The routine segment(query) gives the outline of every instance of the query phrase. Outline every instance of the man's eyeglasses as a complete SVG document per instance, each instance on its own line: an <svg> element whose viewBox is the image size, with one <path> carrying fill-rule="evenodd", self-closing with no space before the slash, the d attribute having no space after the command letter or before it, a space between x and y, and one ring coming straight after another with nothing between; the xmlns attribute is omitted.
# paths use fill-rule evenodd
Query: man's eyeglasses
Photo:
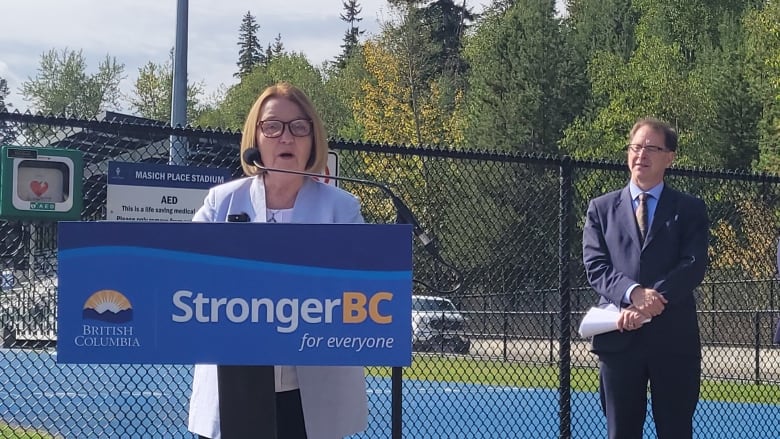
<svg viewBox="0 0 780 439"><path fill-rule="evenodd" d="M643 150L648 153L653 153L670 152L667 148L651 145L630 144L626 145L627 150L635 153L639 153Z"/></svg>
<svg viewBox="0 0 780 439"><path fill-rule="evenodd" d="M280 137L283 133L286 126L290 133L291 134L296 137L305 137L311 134L312 130L312 124L311 120L305 119L298 119L286 122L275 120L265 120L258 123L261 133L268 138L275 138Z"/></svg>

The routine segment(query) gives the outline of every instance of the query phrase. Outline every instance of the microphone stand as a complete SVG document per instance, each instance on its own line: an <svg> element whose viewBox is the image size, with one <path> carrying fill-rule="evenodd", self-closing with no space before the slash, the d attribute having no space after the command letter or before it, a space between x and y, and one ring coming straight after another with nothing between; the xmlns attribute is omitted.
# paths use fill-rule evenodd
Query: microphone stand
<svg viewBox="0 0 780 439"><path fill-rule="evenodd" d="M430 289L445 294L457 291L461 285L461 273L453 266L445 262L440 256L434 240L424 231L407 205L385 184L369 180L347 177L327 175L302 171L271 168L261 165L258 160L259 153L255 154L255 150L249 150L244 153L244 160L265 172L277 172L294 174L324 179L328 178L373 186L381 189L383 193L391 199L396 211L396 224L411 224L415 235L421 242L426 250L441 263L453 270L457 275L458 281L454 287L449 290L438 290L419 280L412 280ZM391 411L392 439L402 439L402 367L394 366L391 370Z"/></svg>

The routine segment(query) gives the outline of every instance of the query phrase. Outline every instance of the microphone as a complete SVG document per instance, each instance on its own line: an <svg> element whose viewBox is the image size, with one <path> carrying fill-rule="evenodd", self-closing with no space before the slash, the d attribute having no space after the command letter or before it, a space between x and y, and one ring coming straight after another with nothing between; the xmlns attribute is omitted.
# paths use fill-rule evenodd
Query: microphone
<svg viewBox="0 0 780 439"><path fill-rule="evenodd" d="M339 180L362 184L379 188L387 196L391 199L397 213L396 223L401 224L409 224L413 226L413 231L415 235L422 243L425 249L434 256L438 256L438 250L433 239L425 232L408 206L385 184L374 181L356 178L329 175L307 172L266 167L260 163L260 152L257 148L246 149L242 157L245 162L253 165L262 171L267 172L279 172L319 178Z"/></svg>

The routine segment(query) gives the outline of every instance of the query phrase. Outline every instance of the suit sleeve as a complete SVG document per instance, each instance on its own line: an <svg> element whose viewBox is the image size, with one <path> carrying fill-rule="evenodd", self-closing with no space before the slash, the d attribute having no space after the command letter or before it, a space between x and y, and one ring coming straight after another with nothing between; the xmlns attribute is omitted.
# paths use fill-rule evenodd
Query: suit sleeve
<svg viewBox="0 0 780 439"><path fill-rule="evenodd" d="M341 215L343 215L342 221L346 223L364 223L364 219L361 213L361 205L358 199L354 196L350 195L341 210Z"/></svg>
<svg viewBox="0 0 780 439"><path fill-rule="evenodd" d="M599 210L595 202L591 201L588 207L585 224L583 230L583 261L589 283L598 294L604 297L617 306L621 306L622 299L627 289L637 282L615 268L605 238L606 229L607 225L603 223Z"/></svg>
<svg viewBox="0 0 780 439"><path fill-rule="evenodd" d="M685 213L686 217L680 219L682 227L680 239L680 247L677 254L677 263L664 277L655 282L653 288L663 295L672 304L679 301L688 300L697 286L704 280L708 260L709 221L705 204L701 199L691 197L689 200L681 201L681 205L686 206L685 210L679 210Z"/></svg>

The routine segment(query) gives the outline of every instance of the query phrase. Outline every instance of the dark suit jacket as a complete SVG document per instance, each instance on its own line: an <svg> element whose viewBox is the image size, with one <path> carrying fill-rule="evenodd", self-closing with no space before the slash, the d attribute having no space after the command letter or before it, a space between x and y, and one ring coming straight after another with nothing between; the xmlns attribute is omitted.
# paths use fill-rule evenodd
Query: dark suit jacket
<svg viewBox="0 0 780 439"><path fill-rule="evenodd" d="M707 263L709 224L705 205L702 200L673 189L666 183L658 201L653 220L645 242L641 245L629 188L624 188L593 199L589 204L583 234L583 259L589 284L601 295L600 306L610 303L620 306L626 290L633 284L656 289L668 300L664 312L638 330L621 332L615 331L593 337L592 352L620 352L634 343L640 343L653 353L674 353L700 356L701 347L693 291L703 280Z"/></svg>

